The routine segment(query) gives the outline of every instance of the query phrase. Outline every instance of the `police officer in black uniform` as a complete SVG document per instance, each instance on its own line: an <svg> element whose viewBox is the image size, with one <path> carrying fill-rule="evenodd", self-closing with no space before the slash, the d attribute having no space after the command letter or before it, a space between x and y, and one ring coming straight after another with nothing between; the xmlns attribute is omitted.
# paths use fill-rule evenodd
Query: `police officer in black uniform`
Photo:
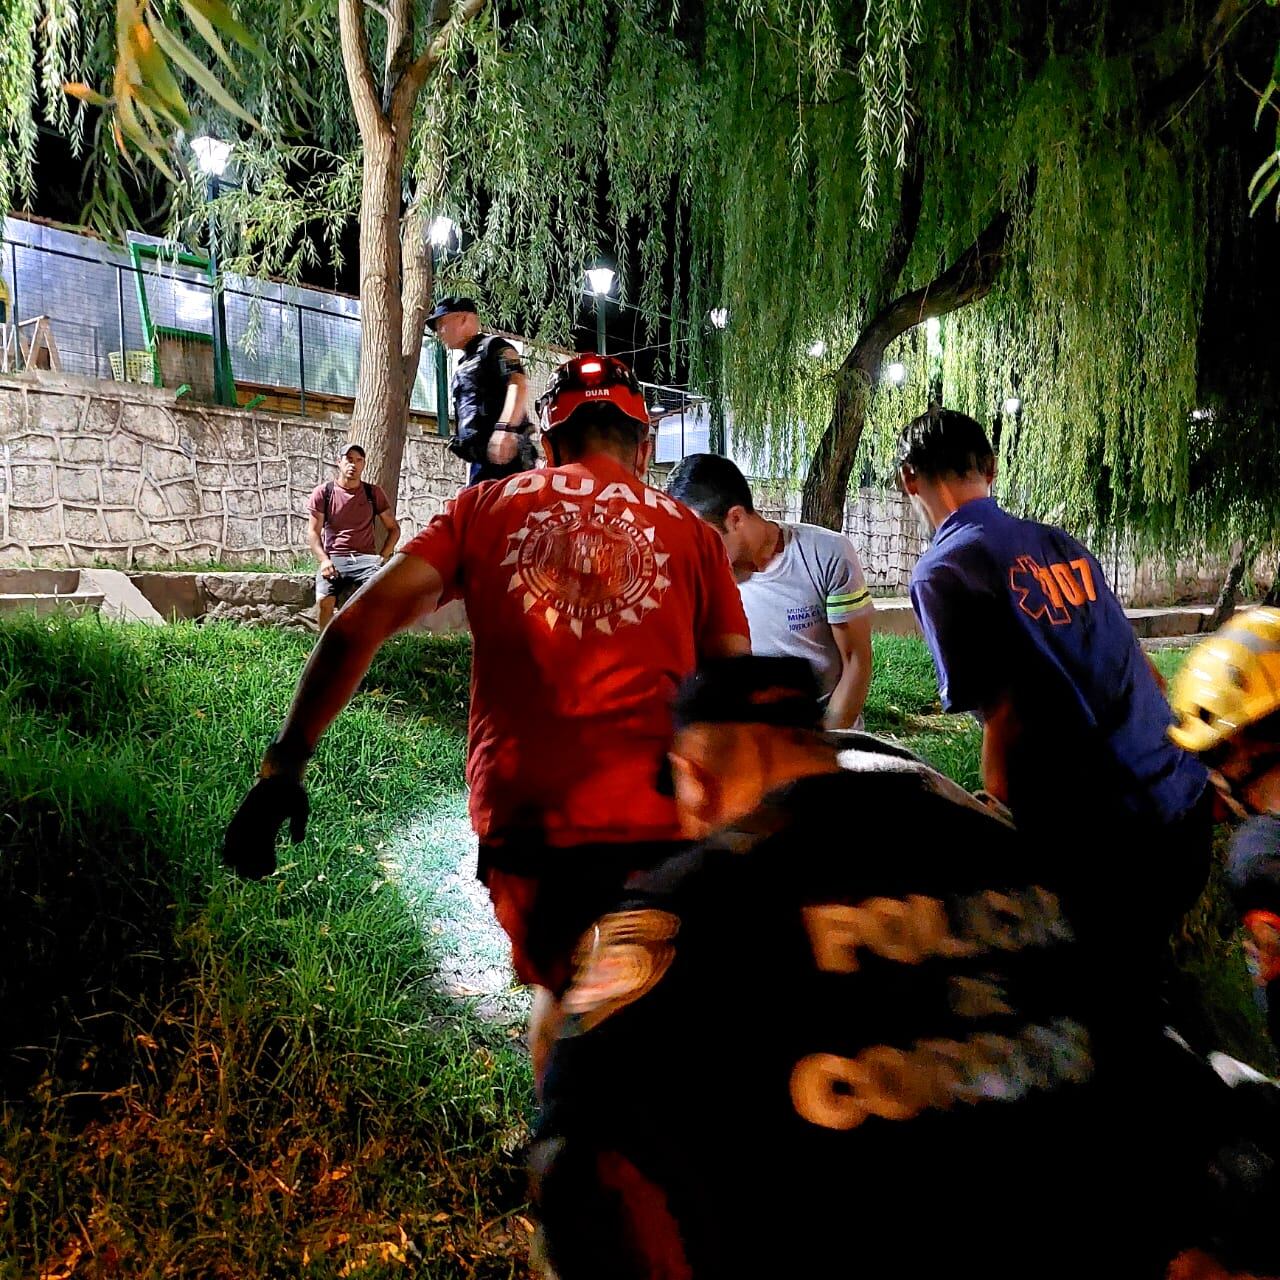
<svg viewBox="0 0 1280 1280"><path fill-rule="evenodd" d="M685 686L675 709L674 788L685 834L703 843L631 882L617 908L584 936L550 1068L533 1156L545 1255L560 1280L736 1280L745 1275L928 1279L975 1274L994 1280L1101 1275L1156 1279L1177 1247L1185 1201L1195 1202L1202 1140L1193 1134L1196 1105L1168 1108L1169 1089L1185 1099L1176 1050L1126 997L1124 975L1101 972L1061 911L1051 872L1010 826L919 760L864 735L846 735L844 751L823 736L812 673L802 660L752 657L708 665Z"/></svg>
<svg viewBox="0 0 1280 1280"><path fill-rule="evenodd" d="M533 468L537 456L528 430L527 413L529 386L519 354L506 338L481 332L475 301L467 297L447 296L441 299L426 322L446 347L463 353L452 382L457 428L449 449L457 456L472 464L469 483L502 478Z"/></svg>

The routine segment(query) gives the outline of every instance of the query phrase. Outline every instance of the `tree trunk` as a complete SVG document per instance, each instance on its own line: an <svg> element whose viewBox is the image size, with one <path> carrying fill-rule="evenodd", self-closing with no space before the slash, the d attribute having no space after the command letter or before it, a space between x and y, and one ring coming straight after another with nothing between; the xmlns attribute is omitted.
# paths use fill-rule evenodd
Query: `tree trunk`
<svg viewBox="0 0 1280 1280"><path fill-rule="evenodd" d="M1263 605L1270 607L1280 607L1280 563L1277 563L1272 582L1262 601Z"/></svg>
<svg viewBox="0 0 1280 1280"><path fill-rule="evenodd" d="M432 0L426 48L414 57L416 18L414 0L385 0L379 8L387 25L383 82L380 91L372 71L363 0L338 0L339 33L344 70L363 146L360 228L361 350L351 434L367 451L366 479L383 487L394 512L396 508L410 402L433 283L430 250L425 233L432 206L423 204L422 191L404 221L403 261L401 234L401 189L416 103L425 83L440 63L457 27L476 18L486 0L461 0L453 10L450 0ZM434 202L442 183L443 138L434 138L438 154L427 163L427 196Z"/></svg>
<svg viewBox="0 0 1280 1280"><path fill-rule="evenodd" d="M420 194L418 200L404 218L401 247L404 279L402 293L403 304L401 348L406 400L406 419L416 380L424 337L426 318L431 309L434 285L434 269L429 235L430 211L436 205L424 203Z"/></svg>
<svg viewBox="0 0 1280 1280"><path fill-rule="evenodd" d="M840 531L844 529L845 503L850 477L862 434L867 407L883 358L886 343L873 341L869 329L861 338L839 371L831 419L819 442L805 479L802 498L802 516L804 521Z"/></svg>
<svg viewBox="0 0 1280 1280"><path fill-rule="evenodd" d="M381 145L365 146L360 217L360 269L361 337L360 360L351 435L367 449L366 479L383 487L394 511L404 447L408 400L402 346L402 320L400 221L400 169L390 137Z"/></svg>
<svg viewBox="0 0 1280 1280"><path fill-rule="evenodd" d="M863 428L867 407L879 372L887 342L879 342L873 321L838 370L831 419L821 439L807 474L803 496L803 517L808 522L844 530L845 496ZM898 217L886 243L884 257L871 289L862 302L864 310L878 317L897 290L918 229L924 184L924 152L922 131L918 127L911 132L899 200Z"/></svg>
<svg viewBox="0 0 1280 1280"><path fill-rule="evenodd" d="M885 350L895 338L928 318L939 317L985 297L993 286L1003 260L1011 216L1002 210L953 264L925 288L905 293L884 306L868 324L838 371L832 416L816 450L803 488L802 509L804 521L842 530L850 476L861 438L869 396L878 378Z"/></svg>
<svg viewBox="0 0 1280 1280"><path fill-rule="evenodd" d="M1204 630L1211 632L1218 630L1227 619L1233 613L1240 584L1248 565L1254 557L1253 548L1246 543L1242 543L1231 563L1215 604L1213 612L1205 623Z"/></svg>
<svg viewBox="0 0 1280 1280"><path fill-rule="evenodd" d="M418 370L426 318L432 307L434 286L434 264L430 233L431 218L440 211L445 179L445 162L443 128L437 101L433 99L427 103L427 114L423 124L423 134L428 153L420 157L416 189L411 207L405 214L402 231L403 297L402 351L406 384L406 395L411 398Z"/></svg>

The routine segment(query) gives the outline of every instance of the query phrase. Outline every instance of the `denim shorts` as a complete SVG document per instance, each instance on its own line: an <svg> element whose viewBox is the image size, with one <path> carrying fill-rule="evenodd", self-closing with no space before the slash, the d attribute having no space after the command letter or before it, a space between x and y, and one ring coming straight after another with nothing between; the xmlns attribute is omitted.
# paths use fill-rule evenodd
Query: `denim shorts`
<svg viewBox="0 0 1280 1280"><path fill-rule="evenodd" d="M349 554L337 553L330 557L338 575L331 579L325 577L318 571L316 575L316 600L332 595L342 602L373 576L383 566L382 558L377 554Z"/></svg>

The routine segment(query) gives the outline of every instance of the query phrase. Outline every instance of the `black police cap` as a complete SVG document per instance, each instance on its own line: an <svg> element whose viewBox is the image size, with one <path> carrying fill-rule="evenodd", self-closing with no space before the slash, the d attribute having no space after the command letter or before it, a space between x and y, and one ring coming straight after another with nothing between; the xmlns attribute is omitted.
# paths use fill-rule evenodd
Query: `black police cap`
<svg viewBox="0 0 1280 1280"><path fill-rule="evenodd" d="M448 314L461 312L468 313L478 313L477 305L473 299L465 296L445 296L439 300L431 314L427 317L426 324L434 332L439 319Z"/></svg>
<svg viewBox="0 0 1280 1280"><path fill-rule="evenodd" d="M810 664L802 658L753 656L708 660L681 685L673 704L673 716L676 729L699 723L752 723L785 728L820 729L822 717L817 680Z"/></svg>

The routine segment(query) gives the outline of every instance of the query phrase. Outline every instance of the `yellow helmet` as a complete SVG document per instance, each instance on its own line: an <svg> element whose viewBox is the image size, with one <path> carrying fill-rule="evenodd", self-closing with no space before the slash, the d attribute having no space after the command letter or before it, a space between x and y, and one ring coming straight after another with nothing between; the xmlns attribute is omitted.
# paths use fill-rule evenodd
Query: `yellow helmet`
<svg viewBox="0 0 1280 1280"><path fill-rule="evenodd" d="M1173 681L1170 700L1178 722L1168 732L1177 745L1198 754L1232 738L1238 731L1280 710L1280 608L1259 607L1233 616L1219 631L1194 647Z"/></svg>

